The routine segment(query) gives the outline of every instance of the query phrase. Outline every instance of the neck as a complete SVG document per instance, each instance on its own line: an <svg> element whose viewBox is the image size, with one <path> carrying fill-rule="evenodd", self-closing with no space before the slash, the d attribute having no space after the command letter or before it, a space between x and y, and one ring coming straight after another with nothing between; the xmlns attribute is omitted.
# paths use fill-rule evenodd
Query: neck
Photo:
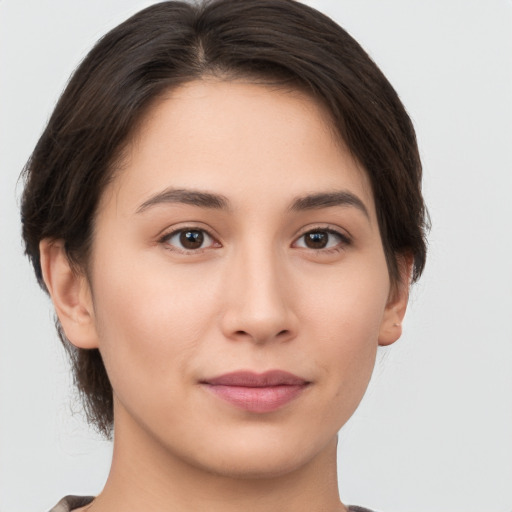
<svg viewBox="0 0 512 512"><path fill-rule="evenodd" d="M305 464L281 474L246 476L218 474L181 459L170 453L140 428L119 428L116 424L112 467L105 488L89 508L90 512L133 512L142 510L184 512L204 511L215 512L239 512L244 509L253 512L313 512L318 511L343 512L347 510L339 500L336 464L336 438L332 439L321 453Z"/></svg>

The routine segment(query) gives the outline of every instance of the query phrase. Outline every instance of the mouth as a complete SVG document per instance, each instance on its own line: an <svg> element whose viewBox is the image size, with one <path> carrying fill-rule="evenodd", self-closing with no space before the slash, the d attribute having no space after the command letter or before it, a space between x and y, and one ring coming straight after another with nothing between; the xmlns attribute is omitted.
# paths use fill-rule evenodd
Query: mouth
<svg viewBox="0 0 512 512"><path fill-rule="evenodd" d="M247 371L238 371L201 381L203 386L219 398L240 409L255 413L269 413L277 410L299 397L306 388L310 386L311 382L288 372L277 370L273 370L260 374Z"/></svg>

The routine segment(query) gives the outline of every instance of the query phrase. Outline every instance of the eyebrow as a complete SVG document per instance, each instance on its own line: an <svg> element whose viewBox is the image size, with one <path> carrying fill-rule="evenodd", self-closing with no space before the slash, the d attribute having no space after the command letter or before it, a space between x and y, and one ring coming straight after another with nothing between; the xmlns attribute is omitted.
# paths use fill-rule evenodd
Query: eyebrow
<svg viewBox="0 0 512 512"><path fill-rule="evenodd" d="M181 203L208 209L229 210L229 200L223 195L208 192L186 189L179 189L169 188L152 196L143 203L137 208L136 213L141 213L154 206L165 204ZM348 191L323 192L315 193L299 197L293 200L289 208L292 211L299 211L319 209L340 206L351 206L356 208L362 212L369 220L370 217L368 211L362 200L354 194Z"/></svg>
<svg viewBox="0 0 512 512"><path fill-rule="evenodd" d="M163 204L176 203L187 204L204 208L213 209L222 209L227 210L229 206L229 201L225 196L211 193L192 190L178 189L170 188L152 196L143 203L137 208L136 213L141 213L154 206Z"/></svg>
<svg viewBox="0 0 512 512"><path fill-rule="evenodd" d="M370 220L370 216L368 210L362 200L357 196L351 192L343 190L344 191L338 191L322 193L317 193L300 197L294 200L290 206L290 210L295 211L311 210L339 206L349 206L357 208L359 210Z"/></svg>

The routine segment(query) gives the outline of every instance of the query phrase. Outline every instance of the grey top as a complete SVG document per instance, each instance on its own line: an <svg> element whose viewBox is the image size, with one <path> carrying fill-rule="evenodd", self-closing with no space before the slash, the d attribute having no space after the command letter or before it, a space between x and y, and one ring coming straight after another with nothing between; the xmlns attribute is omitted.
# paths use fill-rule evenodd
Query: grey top
<svg viewBox="0 0 512 512"><path fill-rule="evenodd" d="M88 496L66 496L55 506L48 512L70 512L75 509L85 506L90 503L91 503L94 497ZM349 512L373 512L370 510L362 507L354 506L349 506Z"/></svg>
<svg viewBox="0 0 512 512"><path fill-rule="evenodd" d="M77 496L69 495L60 500L55 507L54 507L48 512L69 512L73 510L87 505L93 501L94 497L92 496Z"/></svg>

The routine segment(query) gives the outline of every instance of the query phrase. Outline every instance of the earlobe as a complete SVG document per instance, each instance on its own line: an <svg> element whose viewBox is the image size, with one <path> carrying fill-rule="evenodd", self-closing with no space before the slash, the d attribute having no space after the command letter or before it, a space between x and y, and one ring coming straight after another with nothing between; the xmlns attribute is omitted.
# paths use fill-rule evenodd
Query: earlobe
<svg viewBox="0 0 512 512"><path fill-rule="evenodd" d="M407 307L413 266L413 257L408 255L399 256L398 263L400 277L399 281L393 288L390 294L383 317L379 334L378 343L382 346L386 346L392 344L400 338L402 334L402 324Z"/></svg>
<svg viewBox="0 0 512 512"><path fill-rule="evenodd" d="M88 282L85 276L72 268L65 250L63 241L44 239L40 243L41 267L44 281L51 297L57 315L68 340L76 347L86 349L98 348L98 341L94 319L92 299Z"/></svg>

